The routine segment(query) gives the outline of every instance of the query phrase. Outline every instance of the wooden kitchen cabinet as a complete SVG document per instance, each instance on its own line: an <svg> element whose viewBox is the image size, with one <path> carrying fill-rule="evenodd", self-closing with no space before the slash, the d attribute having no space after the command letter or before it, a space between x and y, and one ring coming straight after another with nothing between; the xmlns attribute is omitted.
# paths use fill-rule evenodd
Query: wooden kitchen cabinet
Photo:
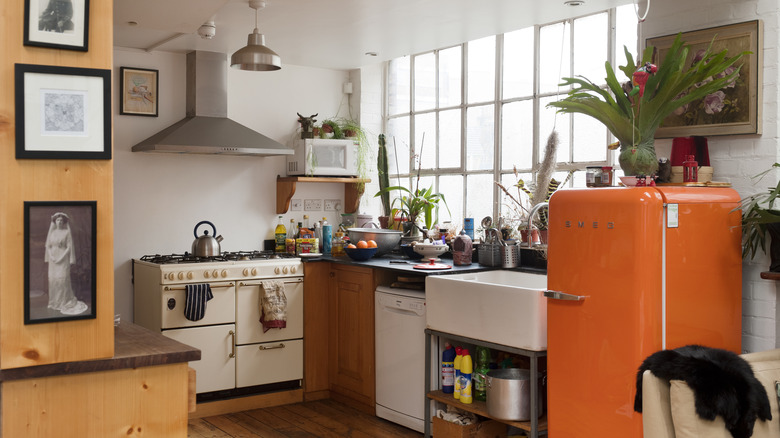
<svg viewBox="0 0 780 438"><path fill-rule="evenodd" d="M375 356L374 323L374 294L377 284L373 269L369 268L335 264L331 265L329 281L329 346L328 363L331 398L347 403L373 415L375 410Z"/></svg>

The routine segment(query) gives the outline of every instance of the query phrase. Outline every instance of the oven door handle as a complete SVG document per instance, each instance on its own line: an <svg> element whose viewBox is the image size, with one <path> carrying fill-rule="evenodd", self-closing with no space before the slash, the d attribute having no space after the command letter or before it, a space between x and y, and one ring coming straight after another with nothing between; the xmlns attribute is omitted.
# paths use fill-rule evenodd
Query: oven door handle
<svg viewBox="0 0 780 438"><path fill-rule="evenodd" d="M260 285L262 284L262 280L255 280L252 282L239 282L239 287L250 286L255 286ZM286 285L303 283L303 278L297 278L295 279L291 279L283 280L282 282Z"/></svg>
<svg viewBox="0 0 780 438"><path fill-rule="evenodd" d="M236 335L235 331L231 330L230 329L229 334L231 337L231 343L230 341L231 349L231 353L229 354L229 358L234 358L236 355Z"/></svg>
<svg viewBox="0 0 780 438"><path fill-rule="evenodd" d="M212 289L221 288L229 288L234 287L235 283L231 282L227 283L209 283L209 285ZM183 286L177 287L168 286L164 286L163 290L168 291L181 290L185 290L187 289Z"/></svg>

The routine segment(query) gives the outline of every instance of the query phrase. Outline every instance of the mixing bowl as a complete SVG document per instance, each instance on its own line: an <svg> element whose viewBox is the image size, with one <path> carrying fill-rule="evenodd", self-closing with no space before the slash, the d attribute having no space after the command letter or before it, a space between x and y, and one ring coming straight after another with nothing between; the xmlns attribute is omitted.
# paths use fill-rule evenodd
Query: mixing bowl
<svg viewBox="0 0 780 438"><path fill-rule="evenodd" d="M377 244L378 249L375 256L380 256L389 252L396 248L400 242L402 231L374 228L348 228L347 232L351 242L355 244L361 240L367 241L370 240L374 240Z"/></svg>

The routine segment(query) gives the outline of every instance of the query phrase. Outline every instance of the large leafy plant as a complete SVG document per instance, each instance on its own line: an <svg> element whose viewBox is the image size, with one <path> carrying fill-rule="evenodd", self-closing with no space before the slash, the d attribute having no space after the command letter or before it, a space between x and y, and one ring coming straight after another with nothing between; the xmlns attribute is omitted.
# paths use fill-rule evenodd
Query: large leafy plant
<svg viewBox="0 0 780 438"><path fill-rule="evenodd" d="M765 244L767 231L770 224L780 223L780 210L775 209L775 203L780 195L780 182L774 187L769 187L767 191L744 198L741 203L742 215L743 257L754 258L758 251L766 252ZM780 163L774 163L772 168L757 175L753 178L758 179L763 178L767 173L780 167Z"/></svg>
<svg viewBox="0 0 780 438"><path fill-rule="evenodd" d="M561 86L572 86L567 98L548 104L564 113L581 113L597 119L619 140L620 146L619 162L626 175L652 174L659 168L653 142L655 132L665 118L681 107L716 91L735 80L739 73L739 66L729 74L723 73L749 51L729 58L726 50L716 53L712 53L712 42L701 57L697 56L690 66L686 67L690 47L683 42L678 34L656 72L648 76L643 87L630 86L625 89L617 79L609 62L605 62L607 90L584 77L564 78ZM618 67L631 80L638 69L650 63L655 53L654 46L648 46L645 50L640 64L636 64L630 52L625 47L626 65Z"/></svg>

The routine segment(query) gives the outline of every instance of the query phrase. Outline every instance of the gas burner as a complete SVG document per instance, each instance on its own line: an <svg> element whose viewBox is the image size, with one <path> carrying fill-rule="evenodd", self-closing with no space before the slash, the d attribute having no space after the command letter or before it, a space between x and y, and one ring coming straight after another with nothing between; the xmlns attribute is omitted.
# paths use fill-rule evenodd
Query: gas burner
<svg viewBox="0 0 780 438"><path fill-rule="evenodd" d="M153 255L146 255L140 258L142 261L146 261L157 264L167 264L190 263L216 262L229 260L222 255L209 257L201 257L186 253L184 254L173 254L161 255L157 254Z"/></svg>

